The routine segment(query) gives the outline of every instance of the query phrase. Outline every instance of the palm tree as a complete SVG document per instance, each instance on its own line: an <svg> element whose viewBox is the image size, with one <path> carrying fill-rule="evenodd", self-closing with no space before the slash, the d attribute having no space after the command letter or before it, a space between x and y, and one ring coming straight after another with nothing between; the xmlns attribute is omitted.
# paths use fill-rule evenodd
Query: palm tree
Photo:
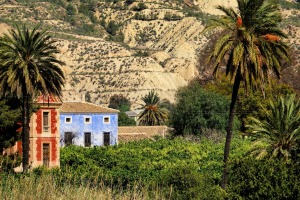
<svg viewBox="0 0 300 200"><path fill-rule="evenodd" d="M226 190L227 174L227 168L232 136L232 130L236 103L241 82L246 90L259 87L263 90L265 83L268 83L273 71L275 76L279 78L282 64L289 60L288 49L287 45L282 41L282 37L286 37L284 33L279 29L278 24L281 20L278 4L271 0L237 0L238 5L237 9L218 6L217 8L222 11L225 15L216 19L212 19L205 29L205 31L212 30L219 30L219 37L215 43L212 51L207 61L212 64L214 69L215 76L223 65L225 68L225 72L233 81L233 87L230 108L230 112L227 127L226 141L224 151L224 161L222 184L222 188Z"/></svg>
<svg viewBox="0 0 300 200"><path fill-rule="evenodd" d="M12 95L15 96L22 101L22 127L23 171L28 172L29 156L29 128L30 112L35 95L42 94L48 94L61 95L61 90L64 84L64 75L60 66L65 64L55 58L55 54L59 52L54 45L54 41L47 33L47 31L39 31L37 25L31 32L25 25L20 29L17 25L15 30L10 30L8 35L6 34L0 38L0 94L4 96Z"/></svg>
<svg viewBox="0 0 300 200"><path fill-rule="evenodd" d="M253 117L251 117L248 125L246 126L252 134L257 140L262 141L267 145L262 149L260 149L259 156L265 156L278 158L286 161L290 160L298 145L299 144L296 143L300 141L300 101L295 99L295 95L290 95L283 97L279 97L275 100L270 101L270 108L262 107L264 111L261 115L261 119Z"/></svg>
<svg viewBox="0 0 300 200"><path fill-rule="evenodd" d="M162 107L161 105L164 103L157 94L152 89L148 94L141 98L143 99L144 104L142 104L142 109L145 109L138 115L138 119L139 125L147 125L152 126L157 125L161 125L165 124L168 118L168 110Z"/></svg>

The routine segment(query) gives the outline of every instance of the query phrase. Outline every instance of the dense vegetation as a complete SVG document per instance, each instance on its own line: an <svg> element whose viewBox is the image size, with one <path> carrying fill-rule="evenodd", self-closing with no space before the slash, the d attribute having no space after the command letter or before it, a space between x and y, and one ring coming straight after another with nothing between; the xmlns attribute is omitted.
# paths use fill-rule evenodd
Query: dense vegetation
<svg viewBox="0 0 300 200"><path fill-rule="evenodd" d="M230 101L226 97L221 94L205 88L197 81L192 81L189 85L178 90L176 94L176 103L174 108L171 114L171 125L175 130L176 136L181 134L186 135L192 134L199 135L205 134L208 129L213 129L224 133L225 131L227 119L229 114L228 110ZM236 121L236 127L240 127L237 119Z"/></svg>
<svg viewBox="0 0 300 200"><path fill-rule="evenodd" d="M134 191L137 184L140 190L147 188L146 194L154 195L150 193L157 190L162 194L161 198L182 199L221 199L225 194L218 185L221 175L222 155L223 143L214 143L205 139L200 142L193 142L183 139L178 138L174 139L159 139L158 137L157 141L144 140L139 142L134 142L126 144L121 144L117 146L86 148L75 146L71 146L61 149L61 168L47 171L42 168L35 169L34 174L42 176L35 176L36 181L41 181L43 175L51 175L56 187L60 187L70 189L70 184L76 187L85 187L98 188L100 184L113 189L118 187L118 191ZM233 154L236 158L240 158L244 156L250 147L250 141L237 139L233 142ZM24 180L23 176L17 176L12 179L19 179Z"/></svg>
<svg viewBox="0 0 300 200"><path fill-rule="evenodd" d="M226 198L259 199L296 199L300 197L300 181L299 168L296 163L286 163L276 160L258 160L251 157L252 140L235 137L232 144L232 156L230 162L230 172L228 189L225 193L219 185L221 180L222 156L224 146L223 142L213 142L203 138L184 137L186 138L165 139L159 138L155 141L146 140L113 146L88 148L73 146L66 147L61 149L61 168L49 170L38 168L29 174L17 175L1 174L1 185L3 189L0 196L13 199L26 194L23 189L27 183L28 194L34 197L38 194L44 196L43 192L51 191L55 197L61 197L70 198L69 192L74 192L74 197L85 196L88 200L97 195L108 195L107 199L118 198L133 198L133 194L139 199L222 199Z"/></svg>
<svg viewBox="0 0 300 200"><path fill-rule="evenodd" d="M260 89L264 91L266 83L270 83L271 73L275 77L280 78L282 69L285 64L290 62L289 46L282 40L288 36L280 29L279 24L282 19L279 4L274 1L260 0L237 0L238 7L236 11L233 7L218 6L217 8L225 15L223 17L219 17L210 21L204 30L217 30L218 39L214 42L213 47L207 61L211 64L215 76L221 70L225 64L225 73L233 82L231 99L229 111L229 116L226 131L226 139L224 151L224 165L222 183L222 188L226 189L227 178L228 174L227 166L230 153L230 147L233 131L235 112L240 88L244 88L248 90Z"/></svg>

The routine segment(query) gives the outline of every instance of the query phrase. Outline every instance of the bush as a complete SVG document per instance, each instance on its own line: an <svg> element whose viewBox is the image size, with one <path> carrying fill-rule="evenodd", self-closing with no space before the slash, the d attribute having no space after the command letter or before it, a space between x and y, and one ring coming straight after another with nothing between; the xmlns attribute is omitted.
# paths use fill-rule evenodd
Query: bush
<svg viewBox="0 0 300 200"><path fill-rule="evenodd" d="M135 120L127 116L127 114L123 112L120 112L118 116L118 126L136 126L136 124Z"/></svg>
<svg viewBox="0 0 300 200"><path fill-rule="evenodd" d="M168 12L164 15L164 20L168 21L172 21L181 20L182 18L182 17L176 14L172 14Z"/></svg>
<svg viewBox="0 0 300 200"><path fill-rule="evenodd" d="M127 5L130 5L136 1L134 0L125 0L125 2L123 2Z"/></svg>
<svg viewBox="0 0 300 200"><path fill-rule="evenodd" d="M140 2L138 5L132 8L134 11L141 11L148 8L147 7L145 4L146 3Z"/></svg>
<svg viewBox="0 0 300 200"><path fill-rule="evenodd" d="M171 184L172 186L172 199L191 199L198 196L204 199L218 199L223 193L218 184L221 178L222 167L223 143L214 143L207 140L201 140L201 143L197 143L178 138L171 140L157 138L157 141L145 140L120 144L116 146L87 148L75 146L65 147L61 149L61 166L60 179L72 180L77 185L91 178L96 178L113 187L121 187L124 189L132 187L138 182L142 187L153 188L161 188L164 192L166 198L170 197ZM240 158L244 156L250 145L248 141L234 138L232 145L232 157ZM208 197L214 194L213 198Z"/></svg>
<svg viewBox="0 0 300 200"><path fill-rule="evenodd" d="M76 14L76 10L74 6L73 5L69 3L66 9L67 10L67 14L70 15L75 15Z"/></svg>
<svg viewBox="0 0 300 200"><path fill-rule="evenodd" d="M110 21L108 24L106 29L108 33L112 35L113 36L115 36L119 28L119 25L114 21Z"/></svg>
<svg viewBox="0 0 300 200"><path fill-rule="evenodd" d="M22 162L22 160L21 156L17 153L16 154L8 155L4 155L0 156L0 171L9 172L14 172L14 168L20 166Z"/></svg>
<svg viewBox="0 0 300 200"><path fill-rule="evenodd" d="M212 178L208 176L201 174L196 170L195 166L184 164L180 164L170 168L167 173L160 177L162 178L160 182L164 187L162 188L169 188L164 192L169 192L172 188L171 198L174 199L212 199L216 200L219 199L223 199L225 193L219 186L215 185ZM165 194L166 197L169 194Z"/></svg>
<svg viewBox="0 0 300 200"><path fill-rule="evenodd" d="M121 94L114 94L116 95L112 95L109 100L109 104L108 107L111 108L120 110L122 112L128 111L130 110L131 102L125 97Z"/></svg>
<svg viewBox="0 0 300 200"><path fill-rule="evenodd" d="M187 135L191 134L200 135L203 133L202 130L207 128L210 129L214 129L224 131L226 127L228 117L229 105L229 100L223 96L219 94L203 89L201 85L197 81L193 81L189 85L178 90L177 95L176 93L177 102L173 111L171 114L171 123L175 131L175 135Z"/></svg>
<svg viewBox="0 0 300 200"><path fill-rule="evenodd" d="M228 187L231 198L256 199L299 199L300 197L300 173L299 166L295 164L286 164L278 160L257 160L253 158L248 158L246 159L236 160L232 163L230 171L229 179L229 183Z"/></svg>

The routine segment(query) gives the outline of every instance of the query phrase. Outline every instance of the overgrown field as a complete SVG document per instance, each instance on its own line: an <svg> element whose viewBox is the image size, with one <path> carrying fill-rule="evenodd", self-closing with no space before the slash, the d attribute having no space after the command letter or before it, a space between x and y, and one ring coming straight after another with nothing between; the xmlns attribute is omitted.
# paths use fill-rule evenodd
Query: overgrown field
<svg viewBox="0 0 300 200"><path fill-rule="evenodd" d="M298 198L300 189L299 169L296 165L283 163L276 161L261 161L253 159L250 153L252 142L248 139L234 138L232 145L230 182L229 189L226 194L219 185L221 179L222 169L223 142L217 143L205 139L199 140L189 140L181 138L171 139L146 140L115 146L87 148L72 146L61 149L61 168L49 170L42 168L35 169L32 173L26 175L18 174L2 174L0 197L4 199L214 199L235 198L258 199L263 198L270 199L281 199Z"/></svg>

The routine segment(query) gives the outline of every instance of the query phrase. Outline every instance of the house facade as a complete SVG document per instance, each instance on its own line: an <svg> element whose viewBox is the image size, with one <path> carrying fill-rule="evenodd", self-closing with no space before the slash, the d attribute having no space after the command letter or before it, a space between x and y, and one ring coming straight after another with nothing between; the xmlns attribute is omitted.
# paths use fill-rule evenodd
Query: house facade
<svg viewBox="0 0 300 200"><path fill-rule="evenodd" d="M72 144L87 147L97 146L112 145L117 144L118 140L118 110L113 109L99 106L98 105L86 102L64 102L60 108L60 146L64 146Z"/></svg>
<svg viewBox="0 0 300 200"><path fill-rule="evenodd" d="M138 115L145 110L141 109L140 109L138 110L126 111L125 114L130 118L134 120L135 120L137 127L138 125Z"/></svg>
<svg viewBox="0 0 300 200"><path fill-rule="evenodd" d="M59 126L59 107L63 104L59 98L51 96L40 96L37 100L36 104L39 106L39 110L31 116L30 123L30 143L29 162L31 169L43 165L47 167L58 167L60 164L60 156L59 143L60 139Z"/></svg>

